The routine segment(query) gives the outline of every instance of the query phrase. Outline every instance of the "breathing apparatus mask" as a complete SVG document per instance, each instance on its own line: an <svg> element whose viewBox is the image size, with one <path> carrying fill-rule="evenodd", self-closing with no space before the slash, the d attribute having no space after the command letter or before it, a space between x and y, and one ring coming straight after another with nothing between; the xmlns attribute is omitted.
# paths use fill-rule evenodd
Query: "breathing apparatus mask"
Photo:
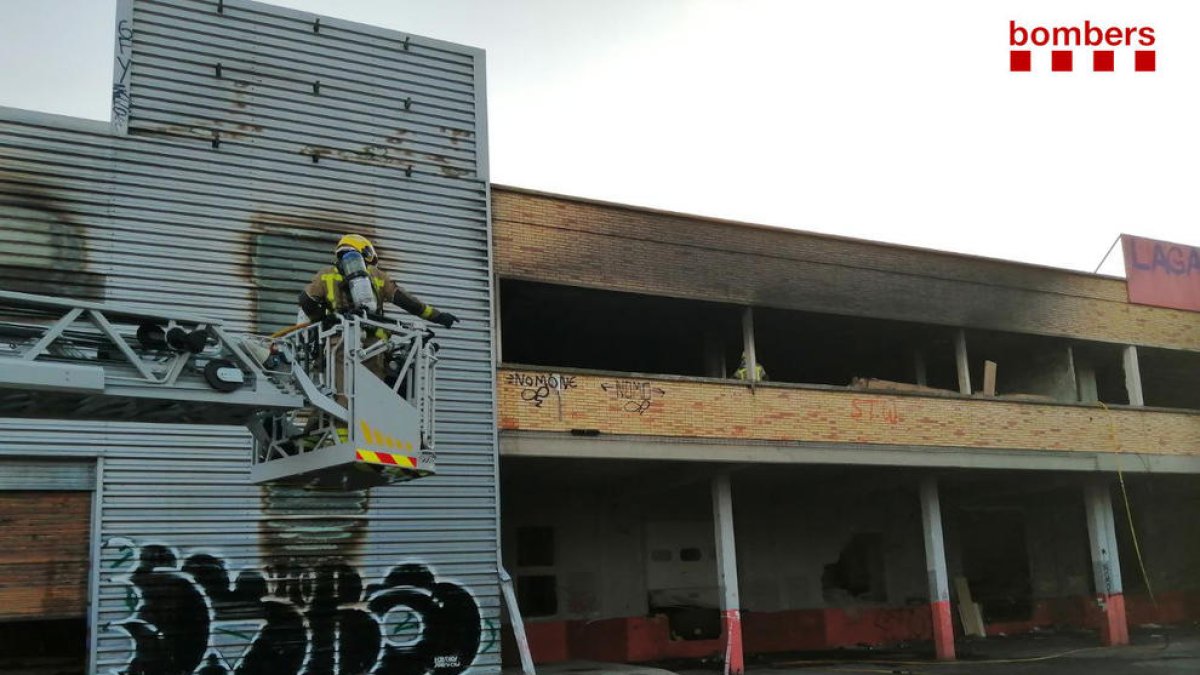
<svg viewBox="0 0 1200 675"><path fill-rule="evenodd" d="M376 299L366 261L360 252L352 249L338 251L337 266L346 284L353 310L361 310L374 311L376 307Z"/></svg>

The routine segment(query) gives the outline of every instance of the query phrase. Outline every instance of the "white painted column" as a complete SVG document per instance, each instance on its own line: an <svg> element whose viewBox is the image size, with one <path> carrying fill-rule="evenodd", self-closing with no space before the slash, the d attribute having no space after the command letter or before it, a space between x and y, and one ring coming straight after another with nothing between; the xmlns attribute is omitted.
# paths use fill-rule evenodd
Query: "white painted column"
<svg viewBox="0 0 1200 675"><path fill-rule="evenodd" d="M740 617L740 601L738 583L730 475L723 472L713 479L712 487L718 580L722 614L726 638L725 661L725 674L741 675L744 671L744 661Z"/></svg>
<svg viewBox="0 0 1200 675"><path fill-rule="evenodd" d="M1104 645L1128 645L1129 640L1112 503L1108 482L1103 478L1097 478L1086 485L1084 491L1086 517L1095 584L1095 600L1104 615L1101 624L1101 640Z"/></svg>
<svg viewBox="0 0 1200 675"><path fill-rule="evenodd" d="M971 395L972 391L969 368L969 364L965 333L964 329L960 329L956 332L954 341L958 380L960 393L964 395Z"/></svg>
<svg viewBox="0 0 1200 675"><path fill-rule="evenodd" d="M1130 406L1145 406L1136 345L1128 345L1123 349L1123 362L1126 388Z"/></svg>
<svg viewBox="0 0 1200 675"><path fill-rule="evenodd" d="M743 314L742 327L743 325L743 346L747 368L747 376L746 381L752 384L757 381L757 363L754 332L753 311L753 307L746 307Z"/></svg>
<svg viewBox="0 0 1200 675"><path fill-rule="evenodd" d="M1076 367L1079 401L1085 403L1095 403L1099 401L1097 378L1094 366L1089 359L1077 359L1075 363Z"/></svg>
<svg viewBox="0 0 1200 675"><path fill-rule="evenodd" d="M922 479L920 486L920 494L927 574L935 649L937 660L955 660L955 650L942 524L939 495L936 477L929 476Z"/></svg>

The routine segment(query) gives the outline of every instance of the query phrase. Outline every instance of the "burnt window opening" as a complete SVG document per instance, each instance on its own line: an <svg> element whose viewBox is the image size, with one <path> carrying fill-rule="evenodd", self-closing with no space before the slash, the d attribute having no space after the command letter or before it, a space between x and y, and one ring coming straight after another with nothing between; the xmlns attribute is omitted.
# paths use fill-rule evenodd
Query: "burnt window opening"
<svg viewBox="0 0 1200 675"><path fill-rule="evenodd" d="M1073 343L1072 348L1074 358L1078 389L1078 401L1085 403L1097 403L1125 405L1129 403L1123 360L1123 347L1119 345L1092 343Z"/></svg>
<svg viewBox="0 0 1200 675"><path fill-rule="evenodd" d="M696 562L702 560L703 556L700 548L689 547L680 549L679 554L679 560L682 562Z"/></svg>
<svg viewBox="0 0 1200 675"><path fill-rule="evenodd" d="M823 595L826 601L834 605L844 600L886 601L885 568L883 538L881 533L855 533L841 551L838 560L825 566L822 576Z"/></svg>
<svg viewBox="0 0 1200 675"><path fill-rule="evenodd" d="M555 548L554 531L552 527L544 526L517 527L516 539L517 543L517 567L538 567L553 566L555 562Z"/></svg>
<svg viewBox="0 0 1200 675"><path fill-rule="evenodd" d="M1047 401L1074 402L1079 400L1078 386L1073 347L1067 340L1012 333L972 330L965 333L972 393L985 392L985 370L987 360L996 363L994 395Z"/></svg>
<svg viewBox="0 0 1200 675"><path fill-rule="evenodd" d="M951 329L904 322L764 308L754 308L755 355L770 381L778 382L886 388L892 383L903 384L914 390L926 388L957 392L957 375Z"/></svg>
<svg viewBox="0 0 1200 675"><path fill-rule="evenodd" d="M512 364L705 377L722 377L722 371L736 369L741 347L740 308L722 304L503 279L500 284L500 299L503 360Z"/></svg>
<svg viewBox="0 0 1200 675"><path fill-rule="evenodd" d="M1200 409L1200 388L1196 384L1200 374L1200 354L1181 351L1138 347L1138 362L1145 406L1149 406L1195 410Z"/></svg>
<svg viewBox="0 0 1200 675"><path fill-rule="evenodd" d="M254 233L250 253L252 279L250 285L254 310L254 320L259 332L269 333L296 323L299 294L320 269L331 264L333 251L339 235L320 231L281 232Z"/></svg>
<svg viewBox="0 0 1200 675"><path fill-rule="evenodd" d="M558 605L556 577L552 575L524 575L518 577L516 586L518 601L523 616L528 618L553 616L558 613Z"/></svg>

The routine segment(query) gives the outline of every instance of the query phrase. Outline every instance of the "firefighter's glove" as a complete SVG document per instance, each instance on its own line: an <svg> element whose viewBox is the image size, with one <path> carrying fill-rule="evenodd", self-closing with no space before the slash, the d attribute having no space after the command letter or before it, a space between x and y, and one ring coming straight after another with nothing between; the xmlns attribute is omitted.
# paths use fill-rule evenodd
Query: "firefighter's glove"
<svg viewBox="0 0 1200 675"><path fill-rule="evenodd" d="M448 312L440 312L432 319L432 322L436 323L446 328L450 328L460 320L454 315Z"/></svg>
<svg viewBox="0 0 1200 675"><path fill-rule="evenodd" d="M339 323L339 318L334 314L327 314L322 317L320 321L322 328L327 330L332 328Z"/></svg>

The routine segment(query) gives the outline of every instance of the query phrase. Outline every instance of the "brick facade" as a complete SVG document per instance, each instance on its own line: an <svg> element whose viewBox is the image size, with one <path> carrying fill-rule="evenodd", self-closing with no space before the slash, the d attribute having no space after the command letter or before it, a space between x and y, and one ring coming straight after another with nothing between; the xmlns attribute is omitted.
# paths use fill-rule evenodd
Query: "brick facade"
<svg viewBox="0 0 1200 675"><path fill-rule="evenodd" d="M1099 406L1060 405L998 400L892 395L868 391L840 391L760 384L753 393L746 385L734 383L527 371L501 370L499 374L499 422L501 430L565 431L590 428L604 433L723 439L874 444L913 446L1141 453L1171 455L1195 454L1200 445L1200 414L1119 408L1108 411Z"/></svg>
<svg viewBox="0 0 1200 675"><path fill-rule="evenodd" d="M496 271L501 277L753 305L1200 351L1200 314L1127 304L1124 281L1041 267L646 210L496 187L492 190Z"/></svg>

